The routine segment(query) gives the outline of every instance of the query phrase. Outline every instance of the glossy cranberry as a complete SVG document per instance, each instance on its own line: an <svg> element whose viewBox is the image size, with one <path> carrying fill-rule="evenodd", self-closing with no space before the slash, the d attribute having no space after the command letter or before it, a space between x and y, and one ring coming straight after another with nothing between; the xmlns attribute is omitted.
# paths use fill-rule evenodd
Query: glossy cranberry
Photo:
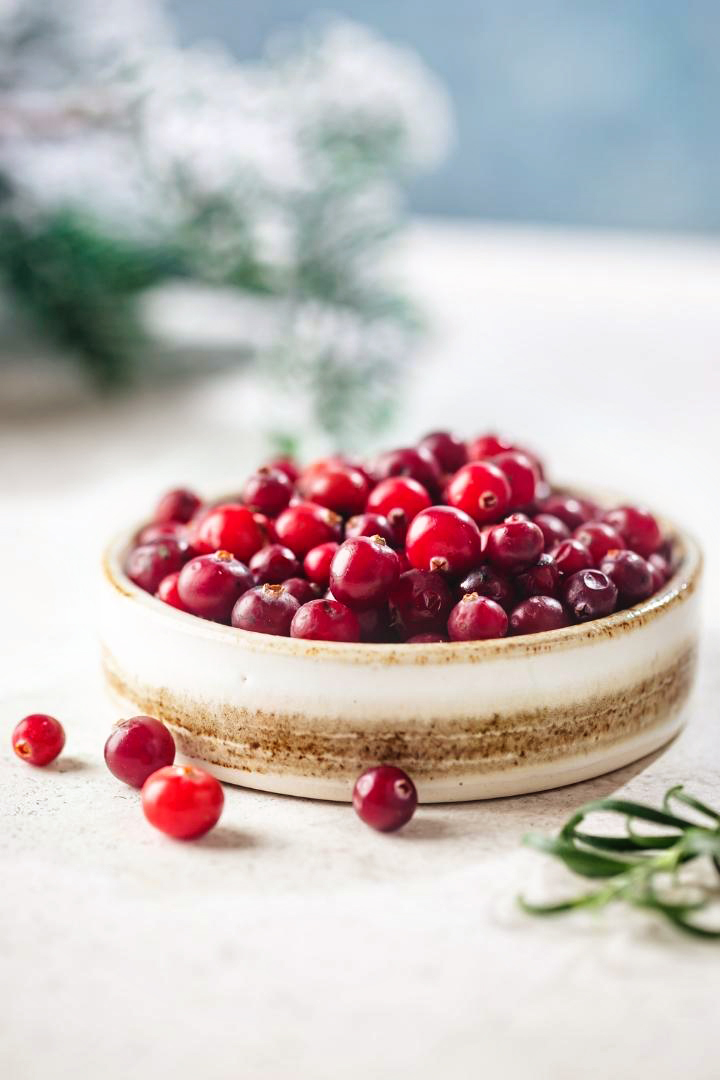
<svg viewBox="0 0 720 1080"><path fill-rule="evenodd" d="M509 623L510 635L532 634L560 629L569 625L570 621L562 605L555 597L536 595L523 600L511 613Z"/></svg>
<svg viewBox="0 0 720 1080"><path fill-rule="evenodd" d="M503 438L495 434L484 434L470 441L467 446L468 460L472 462L493 457L501 453L514 449L513 445Z"/></svg>
<svg viewBox="0 0 720 1080"><path fill-rule="evenodd" d="M507 610L516 600L514 584L508 576L488 564L483 564L469 574L462 582L460 586L461 594L474 592L493 600Z"/></svg>
<svg viewBox="0 0 720 1080"><path fill-rule="evenodd" d="M570 530L574 530L584 522L590 520L594 520L598 515L597 507L588 501L578 499L572 496L559 494L551 494L538 506L541 512L557 517L567 525Z"/></svg>
<svg viewBox="0 0 720 1080"><path fill-rule="evenodd" d="M624 541L621 535L610 525L604 522L590 521L578 527L573 534L574 538L581 542L590 552L594 565L597 567L609 550L624 548Z"/></svg>
<svg viewBox="0 0 720 1080"><path fill-rule="evenodd" d="M398 547L398 538L393 527L385 516L375 513L364 513L352 517L346 522L345 533L345 538L349 539L356 536L370 536L379 535L392 547Z"/></svg>
<svg viewBox="0 0 720 1080"><path fill-rule="evenodd" d="M345 541L339 548L332 561L330 575L330 587L334 596L353 610L365 610L383 603L388 597L399 576L399 561L396 553L380 536L370 537L356 537Z"/></svg>
<svg viewBox="0 0 720 1080"><path fill-rule="evenodd" d="M135 542L136 546L170 539L174 540L187 541L188 535L187 526L179 522L166 522L162 523L152 523L144 527L137 535Z"/></svg>
<svg viewBox="0 0 720 1080"><path fill-rule="evenodd" d="M160 583L156 592L156 597L165 603L179 610L184 611L188 610L183 603L179 595L178 589L179 571L177 571L164 578Z"/></svg>
<svg viewBox="0 0 720 1080"><path fill-rule="evenodd" d="M520 597L544 596L551 597L557 596L559 590L561 575L553 556L547 553L541 553L536 563L517 575L515 583Z"/></svg>
<svg viewBox="0 0 720 1080"><path fill-rule="evenodd" d="M451 611L447 627L450 641L468 641L498 638L505 636L508 628L508 616L502 607L494 601L475 593L466 593Z"/></svg>
<svg viewBox="0 0 720 1080"><path fill-rule="evenodd" d="M605 573L594 569L588 569L577 572L564 583L563 598L566 606L577 621L585 621L603 617L614 611L617 601L618 591L615 585Z"/></svg>
<svg viewBox="0 0 720 1080"><path fill-rule="evenodd" d="M340 601L325 598L312 601L301 606L294 616L291 626L291 637L304 639L343 642L359 642L361 634L358 616Z"/></svg>
<svg viewBox="0 0 720 1080"><path fill-rule="evenodd" d="M420 633L407 639L407 643L412 644L422 644L447 643L449 640L447 636L437 633Z"/></svg>
<svg viewBox="0 0 720 1080"><path fill-rule="evenodd" d="M104 756L107 767L116 778L135 788L141 788L149 776L157 770L174 762L176 749L172 734L162 722L152 717L140 715L118 723L113 729L105 744Z"/></svg>
<svg viewBox="0 0 720 1080"><path fill-rule="evenodd" d="M559 518L554 515L546 513L541 513L536 515L533 519L543 533L545 543L544 546L545 551L550 551L560 543L570 537L570 530L566 524Z"/></svg>
<svg viewBox="0 0 720 1080"><path fill-rule="evenodd" d="M184 524L190 521L201 507L201 501L196 494L186 489L176 489L166 493L157 504L153 517L154 524L174 522Z"/></svg>
<svg viewBox="0 0 720 1080"><path fill-rule="evenodd" d="M263 467L249 477L243 490L243 502L253 511L262 513L272 518L286 508L293 493L293 485L283 471L267 467Z"/></svg>
<svg viewBox="0 0 720 1080"><path fill-rule="evenodd" d="M445 496L448 503L452 506L463 511L479 524L499 521L506 513L510 504L511 494L510 483L500 468L491 462L470 462L464 466L452 477L447 486Z"/></svg>
<svg viewBox="0 0 720 1080"><path fill-rule="evenodd" d="M440 574L414 569L401 574L389 597L389 605L392 622L408 636L428 632L444 632L449 614L453 606L453 598L450 588Z"/></svg>
<svg viewBox="0 0 720 1080"><path fill-rule="evenodd" d="M327 587L330 579L330 569L332 561L340 546L337 542L331 541L311 549L304 558L303 566L306 577L312 582L322 587Z"/></svg>
<svg viewBox="0 0 720 1080"><path fill-rule="evenodd" d="M448 506L434 506L418 514L411 523L406 538L406 553L412 566L420 570L441 572L452 575L460 575L466 573L480 561L482 546L480 532L474 521L464 511Z"/></svg>
<svg viewBox="0 0 720 1080"><path fill-rule="evenodd" d="M625 506L609 511L603 516L603 520L615 528L624 539L626 547L646 558L657 550L662 542L662 534L655 517L646 510L629 506Z"/></svg>
<svg viewBox="0 0 720 1080"><path fill-rule="evenodd" d="M493 457L491 462L498 467L506 477L511 488L510 504L511 508L516 509L531 505L535 498L537 482L539 478L537 467L528 455L521 451L515 450L509 450Z"/></svg>
<svg viewBox="0 0 720 1080"><path fill-rule="evenodd" d="M155 827L175 839L194 839L207 833L218 821L222 813L224 798L222 787L216 779L202 769L192 766L170 765L158 770L149 776L142 787L142 806L146 819Z"/></svg>
<svg viewBox="0 0 720 1080"><path fill-rule="evenodd" d="M448 432L441 431L428 434L421 440L419 445L430 452L444 474L453 474L467 462L467 449L464 442Z"/></svg>
<svg viewBox="0 0 720 1080"><path fill-rule="evenodd" d="M505 570L518 570L528 566L534 562L543 550L544 544L543 535L539 527L529 520L517 519L513 516L501 524L492 527L487 537L485 555L493 565Z"/></svg>
<svg viewBox="0 0 720 1080"><path fill-rule="evenodd" d="M22 719L14 728L11 740L13 749L17 756L30 764L37 766L45 766L57 758L65 745L65 734L62 724L52 716L45 714L30 714Z"/></svg>
<svg viewBox="0 0 720 1080"><path fill-rule="evenodd" d="M207 515L202 518L193 533L193 546L202 554L209 554L219 550L228 551L245 564L266 542L262 531L249 508L238 503L226 503L213 507Z"/></svg>
<svg viewBox="0 0 720 1080"><path fill-rule="evenodd" d="M391 477L380 482L369 495L366 507L367 511L378 513L388 518L394 529L408 525L417 514L431 505L432 501L425 487L412 478L402 477Z"/></svg>
<svg viewBox="0 0 720 1080"><path fill-rule="evenodd" d="M388 765L381 765L366 770L358 778L353 789L353 806L357 814L367 825L381 832L389 832L398 830L412 818L418 803L417 792L411 779L401 768Z"/></svg>
<svg viewBox="0 0 720 1080"><path fill-rule="evenodd" d="M634 604L647 598L656 590L651 564L641 556L630 550L614 550L607 553L600 565L601 571L608 576L617 588L620 600L624 604Z"/></svg>
<svg viewBox="0 0 720 1080"><path fill-rule="evenodd" d="M295 597L301 605L320 598L321 594L320 588L312 583L303 578L297 577L287 579L282 583L286 591Z"/></svg>
<svg viewBox="0 0 720 1080"><path fill-rule="evenodd" d="M238 598L255 584L250 570L228 551L219 551L213 554L198 556L184 566L178 580L178 595L188 611L202 618L223 623L229 623L232 610Z"/></svg>
<svg viewBox="0 0 720 1080"><path fill-rule="evenodd" d="M342 522L339 515L325 507L308 502L301 502L290 506L276 519L275 526L279 540L294 552L298 558L303 558L311 549L323 543L340 540Z"/></svg>
<svg viewBox="0 0 720 1080"><path fill-rule="evenodd" d="M567 578L581 570L592 568L593 560L590 551L578 540L572 538L563 541L556 547L552 549L551 553L561 574Z"/></svg>
<svg viewBox="0 0 720 1080"><path fill-rule="evenodd" d="M308 500L325 507L345 517L361 513L365 506L370 488L368 481L360 471L348 465L335 465L316 472L303 487L303 493Z"/></svg>
<svg viewBox="0 0 720 1080"><path fill-rule="evenodd" d="M287 578L299 576L301 570L301 564L290 549L280 544L274 543L261 548L250 560L249 567L256 584L282 584Z"/></svg>
<svg viewBox="0 0 720 1080"><path fill-rule="evenodd" d="M154 594L165 576L181 569L187 561L191 554L189 545L184 541L169 539L139 545L129 553L125 563L125 572L128 578L141 589Z"/></svg>
<svg viewBox="0 0 720 1080"><path fill-rule="evenodd" d="M280 458L270 462L267 467L282 472L287 477L291 484L295 484L298 480L300 475L300 471L296 463L291 458Z"/></svg>
<svg viewBox="0 0 720 1080"><path fill-rule="evenodd" d="M416 481L429 492L439 493L442 477L438 463L432 453L424 447L414 448L401 448L381 454L373 463L372 472L378 482L394 477L407 477Z"/></svg>
<svg viewBox="0 0 720 1080"><path fill-rule="evenodd" d="M231 622L234 627L244 630L268 635L289 636L292 619L301 606L298 600L281 584L264 584L246 591L236 602L232 612Z"/></svg>

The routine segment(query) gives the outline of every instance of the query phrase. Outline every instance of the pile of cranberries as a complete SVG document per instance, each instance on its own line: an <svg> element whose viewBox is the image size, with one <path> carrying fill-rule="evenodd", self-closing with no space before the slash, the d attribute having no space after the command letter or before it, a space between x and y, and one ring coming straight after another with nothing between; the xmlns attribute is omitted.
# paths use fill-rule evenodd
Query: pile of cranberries
<svg viewBox="0 0 720 1080"><path fill-rule="evenodd" d="M673 569L672 546L649 511L629 505L605 510L591 501L550 489L538 456L495 435L484 435L465 443L448 432L434 432L417 445L383 453L369 463L336 455L300 469L292 460L273 461L250 476L237 497L207 505L189 490L175 490L162 497L151 523L140 530L124 567L133 583L183 612L258 633L337 642L418 643L479 640L547 631L602 617L647 599L665 583Z"/></svg>

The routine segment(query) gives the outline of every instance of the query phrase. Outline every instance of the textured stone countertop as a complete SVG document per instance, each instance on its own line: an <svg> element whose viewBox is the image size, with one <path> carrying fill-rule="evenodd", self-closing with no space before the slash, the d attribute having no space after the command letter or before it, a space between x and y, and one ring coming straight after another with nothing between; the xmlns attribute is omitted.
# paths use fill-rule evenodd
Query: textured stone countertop
<svg viewBox="0 0 720 1080"><path fill-rule="evenodd" d="M627 910L541 922L521 915L513 903L518 891L555 897L571 883L561 870L518 845L527 829L553 830L579 803L623 789L640 800L657 800L668 785L681 779L700 796L720 805L720 647L717 472L720 461L720 249L700 242L534 230L426 225L414 228L397 264L433 320L395 442L440 424L469 432L496 425L545 450L556 475L622 491L665 509L701 537L708 559L701 681L688 728L665 752L621 771L562 791L485 803L422 808L402 835L382 837L361 826L349 808L228 788L222 823L192 846L173 843L146 826L134 792L114 782L102 763L102 744L115 714L99 682L94 622L98 548L113 530L142 513L160 489L184 480L210 492L236 481L259 458L257 421L262 395L242 372L101 410L83 406L43 416L17 411L0 419L1 606L0 641L0 1076L9 1080L116 1080L153 1075L183 1080L236 1078L464 1080L473 1077L539 1080L618 1077L715 1079L718 1075L715 1020L720 996L720 947L684 939L662 924ZM29 711L50 711L64 721L69 739L62 759L44 771L24 767L11 753L8 736L16 720Z"/></svg>

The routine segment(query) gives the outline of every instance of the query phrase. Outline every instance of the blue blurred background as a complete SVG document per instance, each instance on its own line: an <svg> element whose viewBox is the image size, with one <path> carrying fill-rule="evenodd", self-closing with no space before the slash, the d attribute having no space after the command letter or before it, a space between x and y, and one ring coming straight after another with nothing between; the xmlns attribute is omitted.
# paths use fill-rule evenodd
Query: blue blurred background
<svg viewBox="0 0 720 1080"><path fill-rule="evenodd" d="M542 4L498 0L335 0L331 10L369 25L396 42L413 47L447 85L456 111L457 134L454 149L443 167L413 183L411 208L422 213L504 219L661 229L716 230L720 224L720 143L717 132L720 101L720 6L716 0L629 0L544 0ZM220 37L239 58L255 58L272 31L305 19L318 8L301 0L171 0L168 6L184 42Z"/></svg>

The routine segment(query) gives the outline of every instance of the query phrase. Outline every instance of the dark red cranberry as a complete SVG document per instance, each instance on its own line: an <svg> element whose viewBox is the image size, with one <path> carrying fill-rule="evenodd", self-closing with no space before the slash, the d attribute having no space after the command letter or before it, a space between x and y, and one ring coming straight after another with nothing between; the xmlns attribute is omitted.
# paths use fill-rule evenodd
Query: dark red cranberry
<svg viewBox="0 0 720 1080"><path fill-rule="evenodd" d="M128 578L141 589L154 594L164 577L181 569L187 561L191 553L189 545L183 541L167 539L141 545L130 552L125 563L125 572Z"/></svg>
<svg viewBox="0 0 720 1080"><path fill-rule="evenodd" d="M560 629L569 625L570 621L561 603L555 597L538 595L529 597L520 603L511 613L509 622L511 635L532 634Z"/></svg>
<svg viewBox="0 0 720 1080"><path fill-rule="evenodd" d="M528 566L534 562L543 550L544 544L543 535L539 527L530 521L512 516L503 523L492 527L487 537L485 555L491 563L501 569L518 570Z"/></svg>
<svg viewBox="0 0 720 1080"><path fill-rule="evenodd" d="M592 521L579 526L573 533L574 538L580 541L590 552L594 565L598 566L608 551L624 548L624 542L622 536L610 525L604 522Z"/></svg>
<svg viewBox="0 0 720 1080"><path fill-rule="evenodd" d="M445 496L448 503L452 506L463 511L479 524L499 521L506 513L510 505L511 488L508 480L500 468L491 462L471 462L464 466L452 477L447 486Z"/></svg>
<svg viewBox="0 0 720 1080"><path fill-rule="evenodd" d="M62 724L55 718L46 714L30 714L18 722L13 731L11 740L14 751L19 758L35 766L45 766L57 758L65 745L65 734Z"/></svg>
<svg viewBox="0 0 720 1080"><path fill-rule="evenodd" d="M467 446L468 460L472 462L493 457L501 453L514 449L513 445L503 438L495 434L484 434L470 441Z"/></svg>
<svg viewBox="0 0 720 1080"><path fill-rule="evenodd" d="M303 639L343 642L359 642L361 633L359 621L355 613L343 603L330 599L318 599L305 604L296 612L291 625L291 637Z"/></svg>
<svg viewBox="0 0 720 1080"><path fill-rule="evenodd" d="M657 550L662 542L662 534L659 526L653 515L646 510L637 507L626 506L608 511L602 519L615 528L624 539L626 547L646 558Z"/></svg>
<svg viewBox="0 0 720 1080"><path fill-rule="evenodd" d="M367 511L381 514L387 518L395 530L408 525L417 514L431 505L432 501L426 488L412 478L404 477L392 477L380 482L369 495L366 507Z"/></svg>
<svg viewBox="0 0 720 1080"><path fill-rule="evenodd" d="M535 564L516 576L515 583L520 597L544 596L551 597L557 596L561 578L560 572L553 556L547 553L542 553Z"/></svg>
<svg viewBox="0 0 720 1080"><path fill-rule="evenodd" d="M249 568L256 584L282 584L287 578L299 576L301 570L300 563L290 549L280 544L275 543L262 548L250 559Z"/></svg>
<svg viewBox="0 0 720 1080"><path fill-rule="evenodd" d="M537 482L539 478L536 466L527 454L517 450L509 450L493 457L491 462L498 467L506 477L511 488L510 504L511 508L516 509L531 505L535 498Z"/></svg>
<svg viewBox="0 0 720 1080"><path fill-rule="evenodd" d="M174 522L184 524L190 521L201 507L201 500L193 492L186 489L175 489L165 494L157 504L153 518L154 524Z"/></svg>
<svg viewBox="0 0 720 1080"><path fill-rule="evenodd" d="M157 770L146 781L142 789L142 807L147 820L157 829L177 839L193 839L205 834L216 824L221 815L224 802L223 790L217 779L201 769L193 766L170 765Z"/></svg>
<svg viewBox="0 0 720 1080"><path fill-rule="evenodd" d="M356 612L359 621L362 641L370 643L391 642L397 640L397 633L391 622L388 608L386 604L382 606Z"/></svg>
<svg viewBox="0 0 720 1080"><path fill-rule="evenodd" d="M381 454L373 463L372 472L378 482L394 477L407 477L419 482L427 491L435 493L439 492L442 477L438 462L429 450L421 446L417 448L401 448Z"/></svg>
<svg viewBox="0 0 720 1080"><path fill-rule="evenodd" d="M651 565L641 556L630 550L614 550L607 553L600 565L601 571L608 576L617 588L620 600L624 604L634 604L647 598L655 591L653 574Z"/></svg>
<svg viewBox="0 0 720 1080"><path fill-rule="evenodd" d="M542 512L557 517L567 525L570 530L574 530L584 522L595 519L598 514L597 506L586 500L581 500L572 496L556 493L548 496L540 505L538 509Z"/></svg>
<svg viewBox="0 0 720 1080"><path fill-rule="evenodd" d="M165 603L179 610L186 612L187 610L180 597L178 592L179 570L164 578L160 583L156 592L156 597Z"/></svg>
<svg viewBox="0 0 720 1080"><path fill-rule="evenodd" d="M276 531L280 542L292 550L298 558L303 558L311 549L323 543L340 540L342 522L340 517L333 511L309 502L300 502L287 508L277 519L275 523Z"/></svg>
<svg viewBox="0 0 720 1080"><path fill-rule="evenodd" d="M113 729L105 744L104 751L105 762L110 772L121 781L135 788L141 788L149 776L157 770L174 762L176 749L173 737L167 727L156 718L140 715L118 723Z"/></svg>
<svg viewBox="0 0 720 1080"><path fill-rule="evenodd" d="M508 628L508 616L502 607L494 601L475 593L466 593L451 611L448 621L448 633L451 641L468 641L498 638L505 636Z"/></svg>
<svg viewBox="0 0 720 1080"><path fill-rule="evenodd" d="M467 462L467 451L465 443L450 433L441 431L428 434L420 441L420 445L431 453L438 464L443 473L450 474L454 473Z"/></svg>
<svg viewBox="0 0 720 1080"><path fill-rule="evenodd" d="M570 537L570 530L566 524L559 518L554 515L546 513L541 513L536 515L533 519L543 533L545 542L544 547L545 551L550 551L560 543Z"/></svg>
<svg viewBox="0 0 720 1080"><path fill-rule="evenodd" d="M260 531L263 538L263 545L278 543L278 539L274 524L266 515L259 512L253 512L253 518Z"/></svg>
<svg viewBox="0 0 720 1080"><path fill-rule="evenodd" d="M243 491L243 502L253 511L262 513L272 518L286 508L293 493L293 485L283 471L264 466L248 478Z"/></svg>
<svg viewBox="0 0 720 1080"><path fill-rule="evenodd" d="M270 462L267 467L282 472L287 478L291 484L295 484L298 480L300 475L300 471L296 463L291 458L280 458Z"/></svg>
<svg viewBox="0 0 720 1080"><path fill-rule="evenodd" d="M577 572L565 582L563 593L565 605L577 621L585 621L604 617L614 611L617 601L618 591L615 585L605 573L594 569L588 569Z"/></svg>
<svg viewBox="0 0 720 1080"><path fill-rule="evenodd" d="M390 614L394 624L403 630L405 635L410 636L425 632L444 632L453 602L452 592L440 574L414 569L401 574L389 597Z"/></svg>
<svg viewBox="0 0 720 1080"><path fill-rule="evenodd" d="M193 547L202 554L209 554L219 550L228 551L245 564L265 544L265 537L252 512L248 507L238 503L226 503L214 507L203 517L193 532Z"/></svg>
<svg viewBox="0 0 720 1080"><path fill-rule="evenodd" d="M406 552L411 565L419 570L434 571L455 575L464 574L480 561L482 545L479 529L473 520L461 510L447 506L435 506L421 512L412 520L406 538Z"/></svg>
<svg viewBox="0 0 720 1080"><path fill-rule="evenodd" d="M231 622L234 627L247 631L270 635L289 636L292 619L300 607L298 600L281 584L264 584L248 590L237 600L232 611Z"/></svg>
<svg viewBox="0 0 720 1080"><path fill-rule="evenodd" d="M376 513L364 513L351 517L346 523L345 538L349 539L356 536L369 536L380 535L392 547L398 547L398 539L394 529L386 517Z"/></svg>
<svg viewBox="0 0 720 1080"><path fill-rule="evenodd" d="M358 777L353 790L353 807L360 818L367 824L378 831L387 832L395 831L403 826L413 817L418 801L416 789L411 779L402 769L388 765L380 765L367 770Z"/></svg>
<svg viewBox="0 0 720 1080"><path fill-rule="evenodd" d="M303 567L307 578L312 582L322 587L327 587L330 579L330 569L332 561L340 545L333 540L311 549L304 558Z"/></svg>
<svg viewBox="0 0 720 1080"><path fill-rule="evenodd" d="M420 633L407 639L407 643L412 644L422 644L447 643L449 640L447 636L437 633Z"/></svg>
<svg viewBox="0 0 720 1080"><path fill-rule="evenodd" d="M187 541L188 532L186 525L179 522L166 522L162 523L153 523L146 526L138 533L135 542L135 546L171 539L176 540Z"/></svg>
<svg viewBox="0 0 720 1080"><path fill-rule="evenodd" d="M590 552L580 541L572 538L563 541L553 549L551 553L560 572L567 578L581 570L592 568L593 560Z"/></svg>
<svg viewBox="0 0 720 1080"><path fill-rule="evenodd" d="M460 588L462 594L474 592L493 600L506 609L515 602L515 590L510 578L495 568L485 563L471 572L462 582Z"/></svg>
<svg viewBox="0 0 720 1080"><path fill-rule="evenodd" d="M222 623L229 623L232 610L238 598L255 584L250 570L227 551L219 551L213 554L198 556L184 566L178 580L178 593L187 610L200 617Z"/></svg>
<svg viewBox="0 0 720 1080"><path fill-rule="evenodd" d="M359 470L347 465L335 465L316 472L303 487L303 493L308 500L325 507L345 517L361 513L365 506L370 487L366 478Z"/></svg>
<svg viewBox="0 0 720 1080"><path fill-rule="evenodd" d="M659 553L654 553L649 556L647 560L653 575L654 591L661 587L670 577L672 573L671 564L665 556Z"/></svg>
<svg viewBox="0 0 720 1080"><path fill-rule="evenodd" d="M282 583L286 591L295 597L301 605L320 598L321 594L319 587L303 578L293 577L286 580Z"/></svg>
<svg viewBox="0 0 720 1080"><path fill-rule="evenodd" d="M363 610L377 606L386 600L399 576L399 561L396 553L380 536L370 537L356 537L345 541L339 548L332 561L330 575L330 587L334 596L340 601L355 610Z"/></svg>

